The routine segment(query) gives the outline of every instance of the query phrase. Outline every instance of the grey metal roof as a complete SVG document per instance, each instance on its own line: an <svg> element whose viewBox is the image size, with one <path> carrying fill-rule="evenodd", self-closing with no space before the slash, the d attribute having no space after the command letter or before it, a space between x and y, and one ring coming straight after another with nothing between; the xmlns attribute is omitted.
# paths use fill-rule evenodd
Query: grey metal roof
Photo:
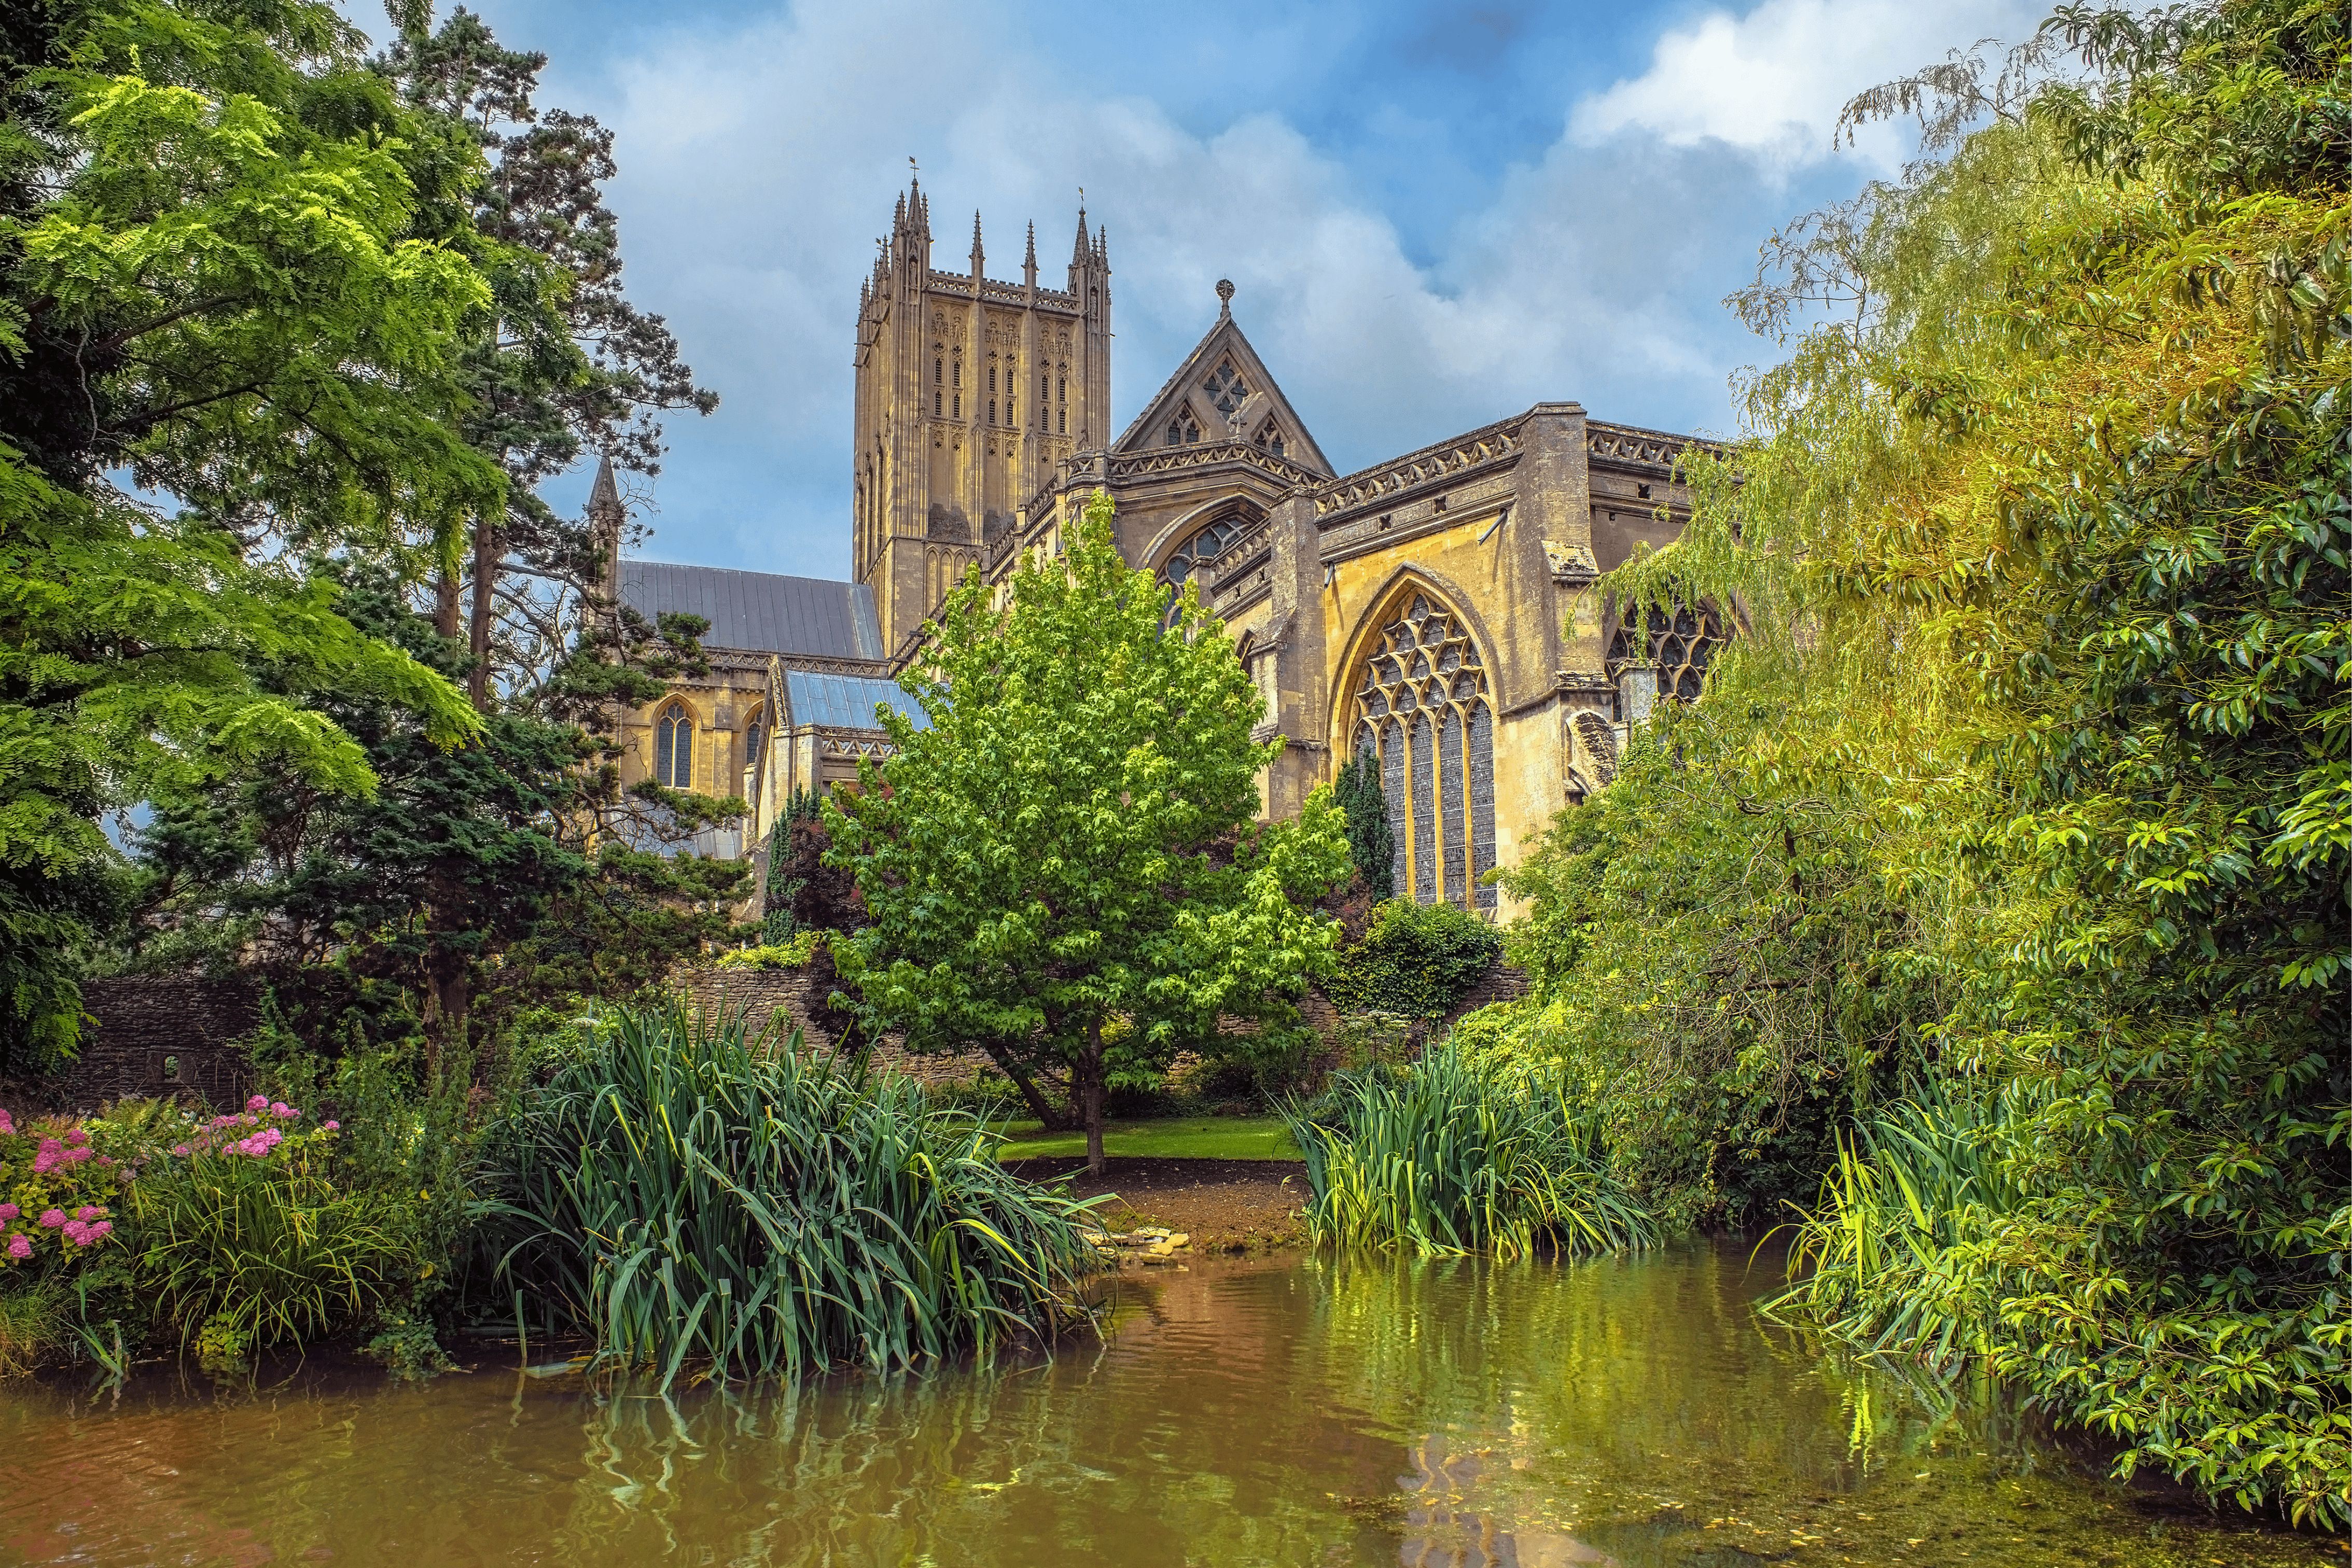
<svg viewBox="0 0 2352 1568"><path fill-rule="evenodd" d="M663 613L689 613L706 618L710 624L702 640L707 646L743 651L866 659L885 657L872 591L866 584L726 569L625 559L619 566L622 601L651 622Z"/></svg>
<svg viewBox="0 0 2352 1568"><path fill-rule="evenodd" d="M877 729L876 706L887 706L912 720L918 728L929 728L929 718L920 706L892 680L786 670L786 698L791 722L795 726L815 725Z"/></svg>

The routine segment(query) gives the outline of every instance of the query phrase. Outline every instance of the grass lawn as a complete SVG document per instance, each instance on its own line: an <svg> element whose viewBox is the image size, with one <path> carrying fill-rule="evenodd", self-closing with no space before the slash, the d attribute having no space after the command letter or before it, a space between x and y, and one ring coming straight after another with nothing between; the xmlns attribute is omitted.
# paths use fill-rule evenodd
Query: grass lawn
<svg viewBox="0 0 2352 1568"><path fill-rule="evenodd" d="M1185 1157L1297 1162L1302 1155L1276 1118L1199 1117L1107 1122L1104 1149L1108 1156ZM1086 1141L1084 1133L1045 1134L1036 1121L997 1123L995 1128L1013 1140L1000 1147L1000 1161L1085 1155Z"/></svg>

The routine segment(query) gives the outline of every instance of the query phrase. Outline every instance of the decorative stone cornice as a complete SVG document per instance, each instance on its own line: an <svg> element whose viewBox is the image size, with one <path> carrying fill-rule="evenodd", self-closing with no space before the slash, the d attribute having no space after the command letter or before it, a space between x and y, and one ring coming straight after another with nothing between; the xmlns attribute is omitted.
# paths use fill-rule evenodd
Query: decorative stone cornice
<svg viewBox="0 0 2352 1568"><path fill-rule="evenodd" d="M1328 526L1343 513L1390 504L1433 486L1454 485L1477 472L1499 468L1516 462L1524 448L1523 415L1418 451L1387 464L1340 477L1318 487L1315 497L1319 525Z"/></svg>

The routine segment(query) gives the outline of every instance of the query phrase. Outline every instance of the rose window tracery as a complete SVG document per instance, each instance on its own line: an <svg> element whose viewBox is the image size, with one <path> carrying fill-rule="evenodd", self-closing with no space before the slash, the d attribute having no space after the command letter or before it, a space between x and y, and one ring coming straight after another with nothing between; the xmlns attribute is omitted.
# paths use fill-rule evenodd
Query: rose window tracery
<svg viewBox="0 0 2352 1568"><path fill-rule="evenodd" d="M1496 892L1478 880L1495 865L1493 712L1484 662L1458 615L1423 591L1404 600L1365 662L1356 695L1355 751L1378 755L1395 850L1394 887L1423 904L1446 901L1466 909L1491 909L1496 905Z"/></svg>

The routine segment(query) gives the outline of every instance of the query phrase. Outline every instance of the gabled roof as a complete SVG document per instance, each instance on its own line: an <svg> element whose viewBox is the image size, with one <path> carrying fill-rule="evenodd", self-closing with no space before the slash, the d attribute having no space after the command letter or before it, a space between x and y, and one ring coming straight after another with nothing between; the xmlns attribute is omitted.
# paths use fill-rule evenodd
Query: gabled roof
<svg viewBox="0 0 2352 1568"><path fill-rule="evenodd" d="M1281 425L1287 459L1329 477L1335 472L1232 316L1228 303L1217 321L1112 447L1121 454L1143 453L1161 446L1167 426L1181 407L1189 405L1201 425L1203 443L1230 439L1224 428L1228 419L1212 404L1204 382L1228 358L1242 377L1248 397L1237 411L1241 439L1252 439L1270 415Z"/></svg>
<svg viewBox="0 0 2352 1568"><path fill-rule="evenodd" d="M740 651L874 660L885 657L873 595L866 584L715 568L625 559L618 564L620 601L651 622L663 613L690 613L710 622L701 640L706 646Z"/></svg>

